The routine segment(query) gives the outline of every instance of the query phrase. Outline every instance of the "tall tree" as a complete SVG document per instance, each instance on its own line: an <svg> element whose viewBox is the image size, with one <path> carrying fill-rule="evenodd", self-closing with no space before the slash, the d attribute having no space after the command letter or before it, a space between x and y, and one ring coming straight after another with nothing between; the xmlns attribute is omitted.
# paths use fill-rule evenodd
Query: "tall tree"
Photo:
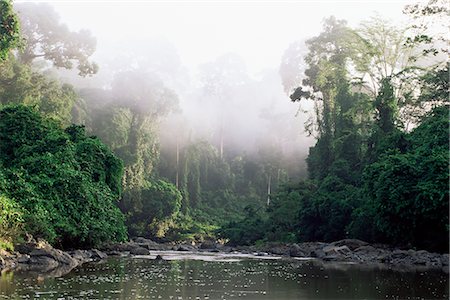
<svg viewBox="0 0 450 300"><path fill-rule="evenodd" d="M76 65L80 76L94 75L98 70L98 66L94 63L89 61L89 57L94 53L96 46L96 40L88 30L81 30L78 32L70 31L68 27L59 21L59 17L55 10L49 4L41 3L21 3L16 5L21 24L21 33L26 43L19 53L19 57L22 62L30 65L38 59L43 59L58 68L72 69Z"/></svg>
<svg viewBox="0 0 450 300"><path fill-rule="evenodd" d="M214 123L218 132L214 133L219 137L219 152L221 159L224 156L225 120L228 119L230 110L233 106L234 95L237 89L247 83L249 79L247 74L245 65L242 59L237 55L232 53L228 53L217 58L215 61L207 63L201 66L201 80L203 84L203 88L206 96L210 98L211 104L217 112L217 113L211 117L216 119Z"/></svg>

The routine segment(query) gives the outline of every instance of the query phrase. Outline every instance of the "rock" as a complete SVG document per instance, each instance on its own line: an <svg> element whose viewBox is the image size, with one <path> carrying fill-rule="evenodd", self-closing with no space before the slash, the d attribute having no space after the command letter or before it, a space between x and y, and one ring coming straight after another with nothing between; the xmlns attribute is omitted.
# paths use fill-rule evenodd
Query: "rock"
<svg viewBox="0 0 450 300"><path fill-rule="evenodd" d="M314 257L318 257L312 255L320 255L323 248L329 245L330 244L319 242L307 242L303 243L297 244L305 254L305 256ZM312 253L315 252L315 254Z"/></svg>
<svg viewBox="0 0 450 300"><path fill-rule="evenodd" d="M326 256L325 252L321 249L316 249L318 250L313 250L310 254L311 257L313 257L317 258L322 259Z"/></svg>
<svg viewBox="0 0 450 300"><path fill-rule="evenodd" d="M282 244L277 244L270 246L267 250L267 252L278 255L287 256L291 255L290 254L290 247L286 245Z"/></svg>
<svg viewBox="0 0 450 300"><path fill-rule="evenodd" d="M37 249L33 250L30 254L30 262L39 264L46 263L50 263L50 260L54 260L58 264L62 264L72 266L78 265L78 261L72 257L67 253L57 249L55 249L50 246L45 248Z"/></svg>
<svg viewBox="0 0 450 300"><path fill-rule="evenodd" d="M107 254L97 249L94 249L90 250L91 254L91 258L94 260L101 260L106 258L107 256Z"/></svg>
<svg viewBox="0 0 450 300"><path fill-rule="evenodd" d="M331 245L338 246L336 247L346 246L352 251L363 246L367 246L368 244L369 243L356 239L342 239L344 240L337 241L332 243Z"/></svg>
<svg viewBox="0 0 450 300"><path fill-rule="evenodd" d="M334 255L328 255L330 256L326 256L322 258L325 261L341 261L342 259L342 257Z"/></svg>
<svg viewBox="0 0 450 300"><path fill-rule="evenodd" d="M152 240L141 237L137 237L131 240L138 244L146 244L157 243Z"/></svg>
<svg viewBox="0 0 450 300"><path fill-rule="evenodd" d="M106 253L110 256L120 256L122 257L126 256L123 252L117 251L116 251L112 250L114 251L109 251Z"/></svg>
<svg viewBox="0 0 450 300"><path fill-rule="evenodd" d="M79 261L80 264L90 261L92 261L92 254L90 251L84 250L75 250L68 253L73 257L71 258L73 258Z"/></svg>
<svg viewBox="0 0 450 300"><path fill-rule="evenodd" d="M176 247L176 251L195 251L198 249L194 247L195 246L184 244L182 244Z"/></svg>
<svg viewBox="0 0 450 300"><path fill-rule="evenodd" d="M350 256L352 251L346 246L335 246L331 245L324 248L323 249L325 256L345 257L349 257Z"/></svg>
<svg viewBox="0 0 450 300"><path fill-rule="evenodd" d="M17 258L17 262L19 263L26 264L24 263L29 263L30 257L30 255L26 254L22 255L21 255Z"/></svg>
<svg viewBox="0 0 450 300"><path fill-rule="evenodd" d="M305 257L307 256L304 252L302 248L297 244L292 244L289 249L289 255L292 257Z"/></svg>
<svg viewBox="0 0 450 300"><path fill-rule="evenodd" d="M140 246L148 249L149 250L155 250L159 251L164 250L170 250L170 246L164 244L160 244L149 239L147 239L142 237L138 237L134 239L133 238L133 242Z"/></svg>
<svg viewBox="0 0 450 300"><path fill-rule="evenodd" d="M151 252L147 249L143 247L138 246L138 247L133 248L130 252L131 254L136 255L149 255L150 253Z"/></svg>
<svg viewBox="0 0 450 300"><path fill-rule="evenodd" d="M34 250L37 248L37 243L33 242L29 242L31 243L25 243L19 244L15 246L15 251L16 251L22 254L29 254Z"/></svg>
<svg viewBox="0 0 450 300"><path fill-rule="evenodd" d="M387 255L387 251L383 249L373 247L373 246L368 245L366 246L362 246L354 250L353 254L354 254L357 259L361 262L370 262L374 263L376 262L380 262L383 257Z"/></svg>
<svg viewBox="0 0 450 300"><path fill-rule="evenodd" d="M201 242L200 249L216 249L217 247L217 243L213 240L205 240L202 244Z"/></svg>
<svg viewBox="0 0 450 300"><path fill-rule="evenodd" d="M445 254L441 255L441 262L443 266L447 266L448 268L449 264L449 254Z"/></svg>
<svg viewBox="0 0 450 300"><path fill-rule="evenodd" d="M394 250L391 255L390 254L391 259L395 259L399 260L407 258L411 256L409 252L408 254L408 251L402 250Z"/></svg>

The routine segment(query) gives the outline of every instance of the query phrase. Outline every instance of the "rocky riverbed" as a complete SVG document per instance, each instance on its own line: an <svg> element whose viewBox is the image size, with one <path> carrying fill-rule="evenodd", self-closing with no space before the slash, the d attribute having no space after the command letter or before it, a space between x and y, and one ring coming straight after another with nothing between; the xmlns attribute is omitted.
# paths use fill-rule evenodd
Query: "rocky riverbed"
<svg viewBox="0 0 450 300"><path fill-rule="evenodd" d="M15 252L11 253L4 251L0 253L0 269L12 269L20 271L34 272L47 277L57 277L68 273L76 267L86 262L99 261L110 256L123 256L148 255L156 251L160 254L164 251L206 252L236 254L249 254L260 257L276 256L287 259L314 259L326 262L341 262L380 266L395 269L409 271L431 269L440 269L444 272L449 273L449 254L432 253L422 250L418 251L399 249L383 245L371 245L363 241L352 239L346 239L331 243L314 242L293 244L272 243L263 246L231 247L220 244L213 241L205 241L199 244L168 244L159 243L143 238L136 238L126 243L111 244L99 249L65 251L54 248L44 241L24 243L16 246ZM156 258L161 259L159 254Z"/></svg>

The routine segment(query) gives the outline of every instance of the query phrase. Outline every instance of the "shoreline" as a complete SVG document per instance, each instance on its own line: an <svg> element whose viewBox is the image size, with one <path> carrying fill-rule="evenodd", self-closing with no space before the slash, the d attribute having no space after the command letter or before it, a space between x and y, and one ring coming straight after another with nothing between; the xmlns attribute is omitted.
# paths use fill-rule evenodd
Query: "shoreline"
<svg viewBox="0 0 450 300"><path fill-rule="evenodd" d="M395 271L402 271L413 272L431 270L441 271L447 274L449 273L449 254L430 253L424 250L402 250L384 245L369 244L359 240L350 239L342 240L331 243L312 242L288 244L284 243L270 243L260 246L242 246L232 247L220 244L213 241L206 241L198 245L183 243L179 244L159 243L143 238L136 238L128 242L111 244L99 249L63 251L54 248L44 241L27 243L17 246L15 251L11 253L4 251L0 251L0 272L19 271L34 273L42 277L59 277L69 273L75 268L85 263L100 261L109 257L141 257L164 260L164 253L172 255L176 253L196 255L216 255L223 254L230 258L277 259L308 260L325 264L334 263L391 269Z"/></svg>

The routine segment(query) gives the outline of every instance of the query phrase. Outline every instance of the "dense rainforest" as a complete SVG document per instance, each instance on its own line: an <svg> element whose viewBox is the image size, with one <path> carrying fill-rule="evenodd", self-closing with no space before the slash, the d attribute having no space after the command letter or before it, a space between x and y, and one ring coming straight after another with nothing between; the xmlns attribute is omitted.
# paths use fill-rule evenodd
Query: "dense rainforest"
<svg viewBox="0 0 450 300"><path fill-rule="evenodd" d="M331 17L325 20L322 33L306 41L295 42L284 52L279 71L285 92L310 114L304 125L314 141L305 160L299 148L287 153L281 142L292 127L266 109L263 114L272 131L264 131L254 150L243 146L249 139L240 128L232 126L232 109L240 106L236 99L247 99L250 93L246 86L263 94L268 85L264 80L256 82L245 75L238 58L229 54L202 67L202 88L191 96L210 113L201 120L214 120L213 133L197 137L182 114L178 87L183 88L184 75L171 56L162 72L152 72L153 65L147 69L127 69L123 66L111 72L114 76L101 84L80 84L83 77L96 78L100 66L91 60L97 41L87 30L71 31L61 22L53 8L45 4L21 3L14 6L7 0L0 0L0 247L10 249L31 235L63 248L85 248L138 236L164 241L219 239L234 245L248 245L273 242L331 241L346 238L357 238L371 242L446 252L449 246L448 137L449 76L445 36L438 35L432 26L439 25L439 17L448 13L445 4L432 0L426 5L412 5L404 8L411 20L409 27L399 28L377 16L353 29L344 21ZM170 78L167 72L179 74Z"/></svg>

